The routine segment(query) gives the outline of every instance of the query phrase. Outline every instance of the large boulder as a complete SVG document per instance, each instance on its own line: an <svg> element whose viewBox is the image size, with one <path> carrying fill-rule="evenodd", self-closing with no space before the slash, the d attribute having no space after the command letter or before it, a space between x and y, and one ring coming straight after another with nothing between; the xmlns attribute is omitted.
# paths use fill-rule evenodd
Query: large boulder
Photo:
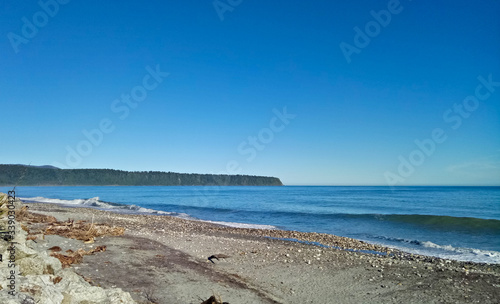
<svg viewBox="0 0 500 304"><path fill-rule="evenodd" d="M131 293L125 292L119 288L113 288L111 289L105 289L108 301L111 304L117 303L130 304L136 303L132 298L130 294Z"/></svg>
<svg viewBox="0 0 500 304"><path fill-rule="evenodd" d="M31 275L54 274L62 269L61 263L58 259L49 256L44 252L41 254L37 255L23 258L15 262L19 265L22 276L23 275Z"/></svg>
<svg viewBox="0 0 500 304"><path fill-rule="evenodd" d="M62 303L64 297L62 293L58 290L54 281L55 276L46 274L47 275L27 275L21 282L19 289L19 291L26 293L35 300L35 303L58 304Z"/></svg>
<svg viewBox="0 0 500 304"><path fill-rule="evenodd" d="M99 287L95 287L77 283L72 281L62 293L64 298L60 304L90 304L109 303L105 293L104 289Z"/></svg>

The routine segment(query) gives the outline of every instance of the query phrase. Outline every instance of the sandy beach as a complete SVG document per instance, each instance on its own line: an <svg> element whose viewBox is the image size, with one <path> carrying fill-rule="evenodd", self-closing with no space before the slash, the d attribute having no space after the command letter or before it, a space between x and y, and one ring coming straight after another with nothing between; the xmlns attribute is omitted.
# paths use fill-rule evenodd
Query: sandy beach
<svg viewBox="0 0 500 304"><path fill-rule="evenodd" d="M60 221L71 219L124 227L126 232L121 236L110 236L100 237L90 244L56 235L45 235L44 239L36 238L36 246L41 250L47 250L55 245L61 247L62 251L82 249L87 250L106 245L106 251L85 256L82 263L70 265L74 270L96 286L107 288L119 288L130 293L138 303L200 303L213 295L219 296L225 302L233 304L242 303L498 303L500 299L500 265L466 263L408 254L350 239L324 234L274 230L262 230L224 227L218 225L166 216L117 214L88 208L73 208L38 203L28 205L31 212L53 216ZM36 224L27 224L31 231L41 228Z"/></svg>

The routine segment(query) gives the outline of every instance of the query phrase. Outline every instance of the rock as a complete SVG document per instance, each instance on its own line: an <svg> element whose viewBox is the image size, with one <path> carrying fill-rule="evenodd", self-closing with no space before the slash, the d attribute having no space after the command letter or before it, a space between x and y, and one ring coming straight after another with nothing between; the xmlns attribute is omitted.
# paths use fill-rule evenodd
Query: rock
<svg viewBox="0 0 500 304"><path fill-rule="evenodd" d="M131 304L136 303L132 298L130 294L127 292L122 291L120 288L114 288L112 289L106 289L106 295L108 299L110 304L116 303Z"/></svg>
<svg viewBox="0 0 500 304"><path fill-rule="evenodd" d="M44 270L45 266L44 261L41 257L37 256L34 256L30 257L26 257L17 261L16 261L20 268L21 274L24 275L39 275L44 274Z"/></svg>
<svg viewBox="0 0 500 304"><path fill-rule="evenodd" d="M23 243L14 244L15 258L16 262L26 257L34 256L35 255L39 253L31 248L30 248L25 245L25 242L21 242ZM9 247L1 254L5 257L9 257L10 253L8 249L9 249Z"/></svg>
<svg viewBox="0 0 500 304"><path fill-rule="evenodd" d="M87 286L85 284L81 284L74 282L70 282L66 287L62 293L64 297L61 304L67 304L80 303L91 304L108 303L105 291L101 288L97 287Z"/></svg>
<svg viewBox="0 0 500 304"><path fill-rule="evenodd" d="M54 284L51 280L52 275L29 275L21 282L19 290L26 293L36 301L34 303L58 304L62 303L63 297L60 291L56 288Z"/></svg>
<svg viewBox="0 0 500 304"><path fill-rule="evenodd" d="M9 246L9 242L5 241L4 239L0 239L0 253L5 253L7 249Z"/></svg>
<svg viewBox="0 0 500 304"><path fill-rule="evenodd" d="M26 275L54 274L58 271L62 269L61 264L59 260L53 257L48 256L45 251L37 255L29 256L16 261L20 268L21 274Z"/></svg>
<svg viewBox="0 0 500 304"><path fill-rule="evenodd" d="M49 256L44 252L41 255L44 260L45 264L44 274L54 274L58 272L62 269L62 265L60 261L56 258Z"/></svg>
<svg viewBox="0 0 500 304"><path fill-rule="evenodd" d="M15 268L9 268L7 262L10 254L9 250L10 243L0 238L0 252L3 256L5 262L0 264L0 277L6 278L10 276L10 271L14 271L16 275L16 296L9 295L9 280L0 280L0 304L33 304L37 303L50 304L100 304L111 304L118 303L129 304L136 303L129 294L118 288L106 289L92 286L71 269L62 269L61 261L48 255L44 249L37 247L33 241L26 241L27 233L18 226L15 238Z"/></svg>
<svg viewBox="0 0 500 304"><path fill-rule="evenodd" d="M31 297L21 293L19 293L15 296L10 296L7 292L3 291L1 292L0 293L0 303L5 304L21 304L19 303L26 304L36 304L35 300Z"/></svg>

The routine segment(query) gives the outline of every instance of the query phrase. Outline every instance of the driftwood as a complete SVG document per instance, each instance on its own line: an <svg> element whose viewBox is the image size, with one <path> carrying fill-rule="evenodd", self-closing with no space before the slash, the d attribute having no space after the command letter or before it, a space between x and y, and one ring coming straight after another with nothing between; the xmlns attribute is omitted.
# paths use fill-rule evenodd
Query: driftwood
<svg viewBox="0 0 500 304"><path fill-rule="evenodd" d="M215 259L219 261L219 259L223 259L230 258L230 256L223 254L215 254L217 255L212 255L208 257L208 260L213 263L215 264L216 263L212 260Z"/></svg>
<svg viewBox="0 0 500 304"><path fill-rule="evenodd" d="M30 223L50 223L55 222L57 221L55 217L34 213L28 211L28 206L23 206L20 210L16 212L16 220L18 221L22 221Z"/></svg>
<svg viewBox="0 0 500 304"><path fill-rule="evenodd" d="M53 252L57 252L63 250L58 246L54 246L48 249L48 250Z"/></svg>
<svg viewBox="0 0 500 304"><path fill-rule="evenodd" d="M59 253L52 252L50 255L60 260L61 264L62 264L63 268L69 267L72 264L77 264L82 262L83 258L83 256L93 254L97 252L101 252L106 250L106 246L99 246L95 248L88 251L86 251L82 249L81 248L74 252L73 251L70 253L66 255Z"/></svg>
<svg viewBox="0 0 500 304"><path fill-rule="evenodd" d="M55 222L49 223L48 227L44 230L46 235L59 235L64 237L71 238L83 241L87 243L94 243L94 238L108 235L112 236L116 236L123 235L125 228L121 227L116 227L110 226L106 224L98 224L90 223L81 220L76 222L73 220L69 220L65 222Z"/></svg>
<svg viewBox="0 0 500 304"><path fill-rule="evenodd" d="M230 304L227 302L222 302L220 296L215 297L217 296L212 295L211 297L201 303L202 304Z"/></svg>
<svg viewBox="0 0 500 304"><path fill-rule="evenodd" d="M38 223L48 224L43 233L46 235L58 235L69 238L81 240L87 243L93 243L95 238L108 235L113 236L123 235L125 228L103 224L88 223L87 221L80 220L75 222L74 220L70 219L66 221L57 221L56 217L33 213L28 211L28 206L23 206L16 214L16 220L26 222L29 224ZM33 240L37 239L35 233L30 233L26 226L26 231L28 231L28 237Z"/></svg>

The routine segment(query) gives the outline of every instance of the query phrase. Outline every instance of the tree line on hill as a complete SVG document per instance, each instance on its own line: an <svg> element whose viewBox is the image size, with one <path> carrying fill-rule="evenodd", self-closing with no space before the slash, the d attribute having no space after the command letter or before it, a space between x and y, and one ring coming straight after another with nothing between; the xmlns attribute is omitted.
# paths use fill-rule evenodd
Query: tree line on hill
<svg viewBox="0 0 500 304"><path fill-rule="evenodd" d="M0 185L7 186L70 186L85 185L92 186L113 185L136 186L281 186L282 183L279 178L273 177L241 175L192 174L171 172L149 171L134 172L108 169L60 169L55 167L47 166L5 165L0 165Z"/></svg>

